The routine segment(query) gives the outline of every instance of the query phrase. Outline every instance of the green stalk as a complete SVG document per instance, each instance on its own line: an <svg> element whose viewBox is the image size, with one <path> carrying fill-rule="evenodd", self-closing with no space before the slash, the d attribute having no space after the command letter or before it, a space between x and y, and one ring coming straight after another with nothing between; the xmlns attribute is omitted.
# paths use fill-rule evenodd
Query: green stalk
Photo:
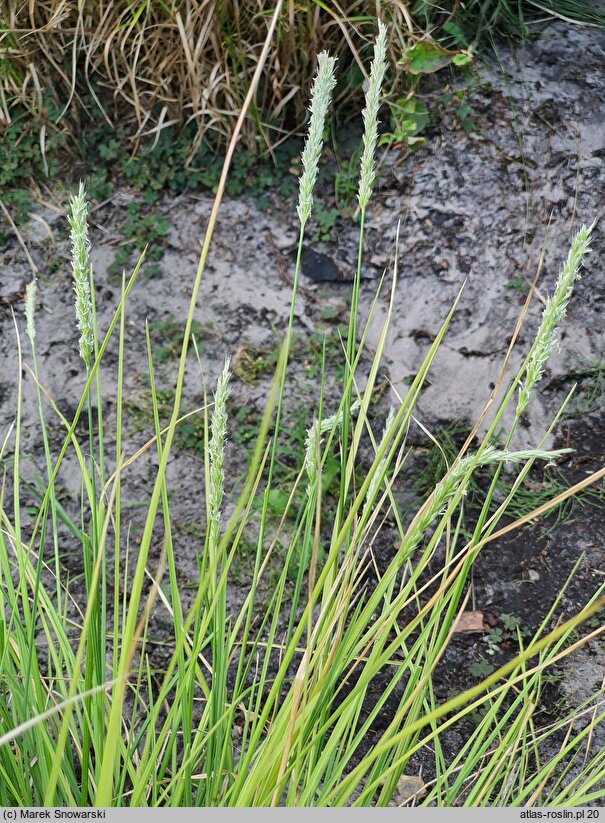
<svg viewBox="0 0 605 823"><path fill-rule="evenodd" d="M351 478L348 468L349 419L351 414L353 377L353 365L356 361L357 345L357 328L359 297L363 257L363 248L366 210L371 197L376 176L375 155L378 138L378 117L382 87L388 64L387 55L387 27L378 20L378 35L374 47L374 58L371 65L370 76L363 113L364 127L363 142L364 148L361 156L358 200L360 211L360 222L358 238L357 263L353 285L347 338L344 382L342 448L342 463L341 484L336 524L337 529L342 522Z"/></svg>
<svg viewBox="0 0 605 823"><path fill-rule="evenodd" d="M111 805L113 795L113 774L117 751L126 679L134 651L133 644L135 634L137 610L141 595L145 566L150 546L155 518L164 481L165 473L179 414L184 381L186 361L196 303L225 185L228 172L244 118L257 87L283 1L278 0L264 46L247 96L243 106L227 151L216 196L211 213L193 286L185 327L176 384L174 405L164 445L164 450L153 489L132 584L126 623L123 632L123 645L118 666L118 683L113 689L111 710L107 731L105 749L98 782L95 804L99 806Z"/></svg>

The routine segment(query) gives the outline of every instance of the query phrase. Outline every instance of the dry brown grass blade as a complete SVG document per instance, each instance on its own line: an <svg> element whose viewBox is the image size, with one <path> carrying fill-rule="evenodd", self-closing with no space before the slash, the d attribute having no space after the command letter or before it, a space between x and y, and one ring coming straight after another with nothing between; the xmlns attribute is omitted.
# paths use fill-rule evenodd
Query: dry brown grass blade
<svg viewBox="0 0 605 823"><path fill-rule="evenodd" d="M6 30L0 36L8 68L0 79L0 106L8 123L12 106L25 106L40 124L48 121L44 101L48 94L64 113L66 126L75 132L86 109L85 94L109 124L120 122L135 141L144 134L157 134L169 124L184 126L187 122L196 124L195 146L213 132L215 142L226 144L232 135L263 46L267 23L276 5L266 0L244 3L233 0L175 0L170 4L121 0L83 4L77 0L30 0L26 5L16 0L7 0L3 17ZM325 48L338 57L343 79L334 102L341 105L362 94L359 79L367 75L377 15L389 24L391 35L391 63L397 60L405 43L414 35L413 24L404 0L329 2L325 0L291 0L282 11L257 92L254 106L242 126L242 139L250 146L256 146L259 127L269 149L284 134L301 129L306 117L306 99L318 52ZM351 80L354 68L358 81Z"/></svg>

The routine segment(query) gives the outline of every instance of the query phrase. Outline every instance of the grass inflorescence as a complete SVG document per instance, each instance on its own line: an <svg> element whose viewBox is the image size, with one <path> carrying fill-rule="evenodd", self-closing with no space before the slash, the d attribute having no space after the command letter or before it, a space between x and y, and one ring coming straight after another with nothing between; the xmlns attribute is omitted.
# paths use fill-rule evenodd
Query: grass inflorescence
<svg viewBox="0 0 605 823"><path fill-rule="evenodd" d="M583 610L561 623L561 594L531 637L517 631L518 650L506 664L460 694L439 702L432 681L465 606L473 561L487 543L554 508L578 489L566 489L515 520L501 524L533 463L556 461L561 451L514 448L515 431L554 339L569 292L554 291L555 323L544 323L520 370L511 376L502 401L486 400L494 415L481 439L478 426L448 464L410 520L404 520L394 492L405 479L406 438L419 395L456 307L448 313L407 393L378 427L370 412L395 294L397 271L380 285L389 302L386 321L366 374L360 372L369 318L358 318L365 212L372 192L377 103L386 66L381 27L366 104L364 151L361 161L359 251L349 325L341 345L344 366L333 383L326 380L326 350L314 413L308 421L305 460L276 523L270 508L287 393L300 255L333 82L334 60L321 56L300 190L300 238L289 321L263 416L257 421L249 472L236 499L227 499L225 447L235 423L229 416L229 360L201 411L206 499L193 501L204 525L197 544L198 576L186 590L179 573L171 508L179 491L167 472L183 417L181 405L194 313L237 132L227 153L181 337L181 352L172 390L162 396L156 386L150 327L145 330L152 422L147 441L134 456L123 453L126 352L125 313L143 261L122 285L120 300L104 336L96 330L94 278L89 278L84 189L72 200L73 259L80 331L86 334L81 400L69 420L43 390L36 367L35 289L28 290L26 319L46 478L32 516L23 518L24 483L20 468L23 386L19 384L13 452L0 501L0 804L5 805L260 806L389 805L416 752L433 755L435 772L418 802L430 805L580 805L602 798L605 766L601 753L583 755L586 739L605 718L600 693L541 730L534 720L546 671L603 627L579 634L605 603L601 589L587 593ZM156 457L141 530L134 536L127 523L123 485L132 464L149 450ZM492 469L472 533L459 528L460 506L477 470ZM117 340L116 407L111 438L105 425L102 368L109 341ZM77 466L81 483L77 511L68 514L57 502L57 475L68 453ZM386 513L395 525L393 550L378 572L373 548L385 529ZM65 539L82 558L83 581L64 577L61 553ZM462 736L459 750L444 752L446 729L472 715L481 719ZM57 453L52 452L46 435L48 403L68 432ZM252 568L243 602L234 606L229 593L242 582L239 554L244 552ZM523 397L501 447L493 446L493 435L518 396ZM153 649L153 615L162 614L166 655L159 661ZM581 229L572 244L575 272L586 249L591 229ZM495 505L498 476L505 464L512 479L507 499ZM336 502L326 503L322 479L335 461ZM88 411L86 443L80 442L78 421ZM170 402L168 421L159 419L165 396ZM582 488L604 476L603 469L579 484ZM565 730L564 746L548 747ZM568 780L550 779L563 770Z"/></svg>

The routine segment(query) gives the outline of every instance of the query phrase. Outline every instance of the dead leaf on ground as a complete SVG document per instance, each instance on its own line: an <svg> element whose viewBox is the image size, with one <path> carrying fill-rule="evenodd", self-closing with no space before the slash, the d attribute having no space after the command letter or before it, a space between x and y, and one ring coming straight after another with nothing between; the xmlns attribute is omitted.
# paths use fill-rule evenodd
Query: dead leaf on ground
<svg viewBox="0 0 605 823"><path fill-rule="evenodd" d="M468 611L461 614L454 628L454 633L468 633L489 631L489 627L486 625L484 615L482 611Z"/></svg>

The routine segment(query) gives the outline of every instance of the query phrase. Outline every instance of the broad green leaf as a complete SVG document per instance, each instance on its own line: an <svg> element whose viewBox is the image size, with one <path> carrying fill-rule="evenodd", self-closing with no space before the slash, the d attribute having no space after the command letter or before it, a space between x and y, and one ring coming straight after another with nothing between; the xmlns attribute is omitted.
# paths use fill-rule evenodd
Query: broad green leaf
<svg viewBox="0 0 605 823"><path fill-rule="evenodd" d="M437 44L429 41L425 41L417 44L406 52L401 62L410 73L414 75L423 74L432 74L446 67L451 63L453 58L457 53L445 49Z"/></svg>

